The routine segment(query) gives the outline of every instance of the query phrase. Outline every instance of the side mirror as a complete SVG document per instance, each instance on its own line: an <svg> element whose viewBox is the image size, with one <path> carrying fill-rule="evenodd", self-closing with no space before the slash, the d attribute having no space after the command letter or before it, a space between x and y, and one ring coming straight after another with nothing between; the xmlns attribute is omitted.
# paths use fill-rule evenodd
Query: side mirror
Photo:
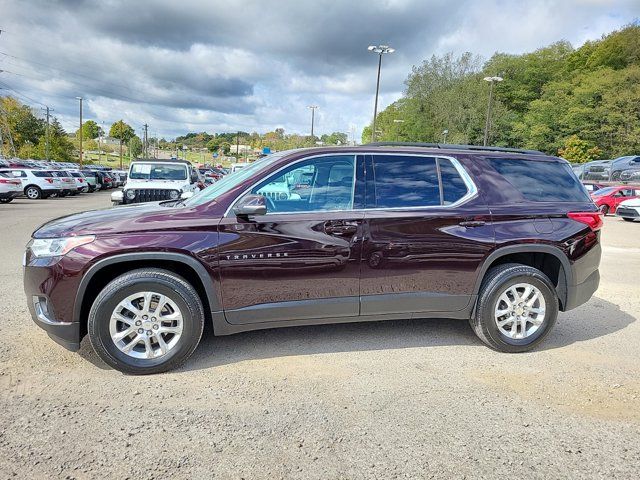
<svg viewBox="0 0 640 480"><path fill-rule="evenodd" d="M188 192L183 192L180 197L183 200L185 200L190 198L195 194L191 191L186 191Z"/></svg>
<svg viewBox="0 0 640 480"><path fill-rule="evenodd" d="M197 182L199 179L199 178L198 174L194 171L192 171L190 179L190 181L192 184Z"/></svg>
<svg viewBox="0 0 640 480"><path fill-rule="evenodd" d="M266 198L261 195L251 194L244 197L235 205L233 210L236 216L266 215L267 211Z"/></svg>

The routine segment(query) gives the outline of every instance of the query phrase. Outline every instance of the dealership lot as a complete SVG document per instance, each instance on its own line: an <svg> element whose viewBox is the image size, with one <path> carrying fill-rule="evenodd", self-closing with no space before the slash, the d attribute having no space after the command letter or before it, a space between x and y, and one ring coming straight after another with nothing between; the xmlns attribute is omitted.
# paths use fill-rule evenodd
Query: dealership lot
<svg viewBox="0 0 640 480"><path fill-rule="evenodd" d="M465 322L433 320L323 326L262 331L217 338L207 335L193 357L178 371L153 377L128 377L105 367L85 342L78 355L56 346L30 319L22 289L21 262L23 249L32 230L48 219L93 208L110 206L108 191L89 196L31 201L22 198L0 208L3 247L0 253L0 336L0 473L2 477L102 477L327 478L521 477L544 478L637 478L640 473L640 285L640 225L607 216L603 230L602 284L594 299L580 308L560 315L557 326L538 350L527 354L507 355L494 352L481 345Z"/></svg>

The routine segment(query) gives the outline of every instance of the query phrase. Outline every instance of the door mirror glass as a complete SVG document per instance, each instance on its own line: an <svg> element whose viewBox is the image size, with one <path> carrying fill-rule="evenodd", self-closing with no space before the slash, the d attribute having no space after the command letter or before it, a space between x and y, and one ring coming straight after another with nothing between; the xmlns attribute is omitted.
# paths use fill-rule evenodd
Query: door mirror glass
<svg viewBox="0 0 640 480"><path fill-rule="evenodd" d="M267 212L266 198L262 195L253 194L249 194L238 201L233 210L236 216L242 216L265 215Z"/></svg>

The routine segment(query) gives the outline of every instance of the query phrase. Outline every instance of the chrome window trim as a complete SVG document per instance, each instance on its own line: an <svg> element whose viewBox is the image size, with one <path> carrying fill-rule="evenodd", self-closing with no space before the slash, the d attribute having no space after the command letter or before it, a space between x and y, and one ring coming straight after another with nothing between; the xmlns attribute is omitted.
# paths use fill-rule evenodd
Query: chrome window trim
<svg viewBox="0 0 640 480"><path fill-rule="evenodd" d="M285 165L273 172L270 177L296 164L306 161L324 157L340 157L353 156L353 180L351 200L351 205L353 206L355 199L355 193L357 166L357 158L360 154L351 152L341 153L336 153L331 153L312 155L297 160L291 163ZM349 209L325 210L286 212L279 212L267 213L264 217L271 215L287 215L296 214L301 215L319 213L342 212L354 212L353 208ZM236 203L251 191L265 179L263 179L254 183L247 189L240 194L231 204L225 212L224 218L228 217Z"/></svg>
<svg viewBox="0 0 640 480"><path fill-rule="evenodd" d="M352 206L355 199L355 189L357 180L356 176L357 172L357 156L410 156L431 158L449 160L461 177L467 188L467 193L455 202L447 205L436 205L401 207L378 207L372 208L329 210L321 210L306 212L275 212L270 215L287 215L297 214L300 215L318 213L325 213L348 212L355 213L371 211L411 211L456 208L468 202L478 196L478 189L474 182L459 160L451 156L445 155L434 155L417 153L393 152L348 152L344 154L339 154L333 153L314 155L297 160L278 169L272 174L276 174L292 165L311 159L329 156L343 156L352 155L355 157L354 168L354 178L352 194ZM239 195L231 204L225 212L224 218L228 217L236 203L261 182L259 180ZM268 213L263 218L271 214Z"/></svg>

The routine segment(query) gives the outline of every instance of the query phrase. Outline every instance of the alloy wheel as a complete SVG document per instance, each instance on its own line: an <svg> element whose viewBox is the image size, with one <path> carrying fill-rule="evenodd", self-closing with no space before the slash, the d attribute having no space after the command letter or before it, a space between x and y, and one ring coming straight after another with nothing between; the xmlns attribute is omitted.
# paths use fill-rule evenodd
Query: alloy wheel
<svg viewBox="0 0 640 480"><path fill-rule="evenodd" d="M34 187L32 187L27 189L26 194L29 199L38 199L40 195L38 190Z"/></svg>
<svg viewBox="0 0 640 480"><path fill-rule="evenodd" d="M542 293L536 286L526 283L520 283L508 287L498 298L494 312L494 316L495 322L500 332L507 337L513 339L524 339L535 333L543 323L545 319L546 303Z"/></svg>
<svg viewBox="0 0 640 480"><path fill-rule="evenodd" d="M118 349L130 357L142 359L154 359L164 356L176 346L182 334L183 328L183 316L175 302L165 295L154 292L138 292L123 299L116 307L111 316L109 327L111 339Z"/></svg>

